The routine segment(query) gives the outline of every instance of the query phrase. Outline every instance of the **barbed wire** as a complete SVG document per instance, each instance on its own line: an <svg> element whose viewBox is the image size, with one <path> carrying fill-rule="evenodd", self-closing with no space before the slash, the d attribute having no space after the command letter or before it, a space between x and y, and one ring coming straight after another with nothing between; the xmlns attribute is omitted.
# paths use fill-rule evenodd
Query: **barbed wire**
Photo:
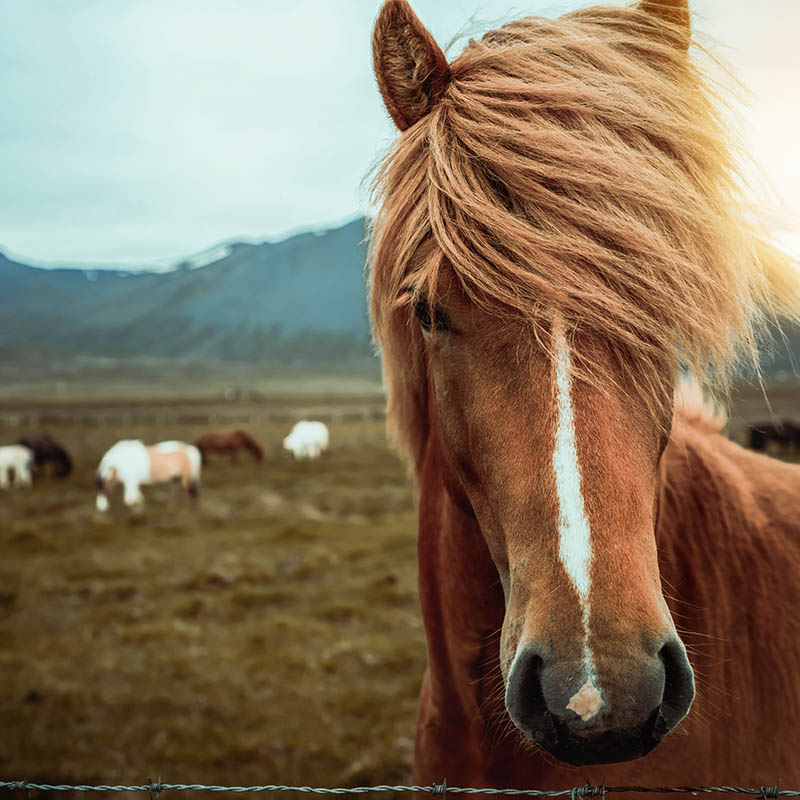
<svg viewBox="0 0 800 800"><path fill-rule="evenodd" d="M540 797L563 797L570 796L571 800L589 797L599 797L605 800L605 793L625 793L629 792L685 794L718 793L741 794L759 796L763 799L800 796L800 790L782 789L780 779L775 786L762 786L755 788L728 786L680 786L676 787L630 786L611 786L587 784L565 789L509 789L462 787L449 787L445 779L441 784L423 785L381 785L350 787L320 787L277 785L231 786L195 784L163 783L160 777L157 782L150 781L140 785L126 785L48 784L23 781L0 781L0 789L27 792L30 797L30 790L49 791L73 791L148 792L151 800L156 800L161 793L167 791L198 791L244 793L279 792L289 791L318 794L361 794L373 792L399 792L428 793L443 799L447 793L475 795L498 795Z"/></svg>

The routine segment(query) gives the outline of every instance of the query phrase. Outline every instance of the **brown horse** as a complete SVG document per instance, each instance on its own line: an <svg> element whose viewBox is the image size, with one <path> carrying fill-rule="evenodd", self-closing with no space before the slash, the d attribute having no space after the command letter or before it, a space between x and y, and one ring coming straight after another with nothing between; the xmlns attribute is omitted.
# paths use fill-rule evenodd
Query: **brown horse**
<svg viewBox="0 0 800 800"><path fill-rule="evenodd" d="M209 453L230 453L231 463L235 461L237 452L246 451L252 455L255 461L260 462L264 461L264 453L263 449L250 434L243 430L237 428L236 430L218 431L205 434L199 437L194 444L200 450L204 463L208 462Z"/></svg>
<svg viewBox="0 0 800 800"><path fill-rule="evenodd" d="M744 450L720 435L720 421L703 408L701 390L724 390L738 354L756 356L755 336L770 318L800 312L800 284L792 262L772 247L739 193L725 121L692 50L687 0L643 0L630 7L592 7L552 20L527 17L471 41L451 64L404 0L387 0L375 25L373 51L378 84L391 117L403 132L377 173L377 215L371 250L371 309L388 391L390 433L410 459L419 485L419 581L429 654L419 707L415 769L417 781L499 787L562 787L584 783L714 784L800 783L800 617L800 469ZM685 369L694 376L694 399L679 387Z"/></svg>

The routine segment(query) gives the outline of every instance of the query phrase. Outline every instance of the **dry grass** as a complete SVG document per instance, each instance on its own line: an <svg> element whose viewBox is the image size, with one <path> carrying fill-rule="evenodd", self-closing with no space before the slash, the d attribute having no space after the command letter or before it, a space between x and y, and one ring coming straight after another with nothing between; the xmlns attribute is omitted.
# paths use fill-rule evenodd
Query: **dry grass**
<svg viewBox="0 0 800 800"><path fill-rule="evenodd" d="M106 518L93 510L92 473L104 449L123 434L149 439L192 438L201 431L190 427L68 428L52 430L76 456L77 470L68 481L43 480L32 490L3 495L0 515L0 774L46 780L135 782L162 774L164 780L232 783L275 782L337 785L408 780L418 688L426 656L416 596L415 517L404 467L386 450L382 422L332 424L332 452L317 463L297 463L275 454L262 466L243 459L231 468L223 458L207 467L197 508L170 486L150 488L144 513L136 517L118 506ZM262 442L277 448L287 424L265 424L251 429Z"/></svg>

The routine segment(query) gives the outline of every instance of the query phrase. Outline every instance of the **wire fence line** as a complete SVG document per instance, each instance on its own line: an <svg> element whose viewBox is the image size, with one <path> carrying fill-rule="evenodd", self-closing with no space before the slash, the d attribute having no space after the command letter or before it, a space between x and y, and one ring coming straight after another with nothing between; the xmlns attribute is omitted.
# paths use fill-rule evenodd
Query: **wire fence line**
<svg viewBox="0 0 800 800"><path fill-rule="evenodd" d="M66 409L7 411L0 409L0 427L23 428L56 425L99 428L109 426L153 424L232 425L249 425L270 422L292 422L302 418L312 418L327 422L364 422L385 420L385 406L368 405L350 408L334 409L317 407L251 408L230 411L222 410L190 410L170 406L156 408L108 409L101 408L84 410Z"/></svg>
<svg viewBox="0 0 800 800"><path fill-rule="evenodd" d="M244 793L283 792L290 791L325 795L360 794L375 792L400 792L427 793L443 799L447 793L474 795L499 795L533 797L569 797L573 800L589 797L599 797L604 800L606 793L625 793L634 792L672 794L699 794L710 793L754 795L766 800L773 798L800 796L800 790L782 789L780 780L773 786L748 787L726 786L687 786L669 787L647 786L610 786L589 784L563 789L507 789L464 787L449 787L445 779L441 784L423 785L380 785L353 787L320 787L277 785L229 786L195 784L163 783L159 777L157 782L150 781L140 785L93 785L47 784L21 781L0 781L0 790L27 792L29 797L31 790L47 791L118 792L148 792L151 800L156 800L161 793L167 791L198 791Z"/></svg>

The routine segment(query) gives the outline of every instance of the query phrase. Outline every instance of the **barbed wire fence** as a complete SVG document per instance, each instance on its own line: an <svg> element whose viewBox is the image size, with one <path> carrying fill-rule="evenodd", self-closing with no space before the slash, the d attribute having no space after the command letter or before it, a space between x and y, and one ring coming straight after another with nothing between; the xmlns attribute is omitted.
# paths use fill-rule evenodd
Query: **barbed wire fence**
<svg viewBox="0 0 800 800"><path fill-rule="evenodd" d="M462 787L449 787L445 779L441 784L421 785L380 785L353 787L320 787L277 785L229 786L195 784L163 783L160 777L157 782L150 781L140 785L125 785L49 784L29 782L25 780L11 781L0 781L0 790L26 792L30 799L32 790L46 791L113 792L148 792L150 800L158 800L160 793L168 791L199 791L241 793L296 792L326 795L409 792L430 794L438 798L445 798L447 793L471 795L499 795L529 797L569 797L574 800L590 797L598 797L604 800L607 793L707 794L740 794L757 796L764 800L775 798L800 796L800 790L781 789L781 780L774 786L747 787L727 786L685 786L667 787L630 785L622 786L611 786L587 784L564 789L510 789Z"/></svg>

